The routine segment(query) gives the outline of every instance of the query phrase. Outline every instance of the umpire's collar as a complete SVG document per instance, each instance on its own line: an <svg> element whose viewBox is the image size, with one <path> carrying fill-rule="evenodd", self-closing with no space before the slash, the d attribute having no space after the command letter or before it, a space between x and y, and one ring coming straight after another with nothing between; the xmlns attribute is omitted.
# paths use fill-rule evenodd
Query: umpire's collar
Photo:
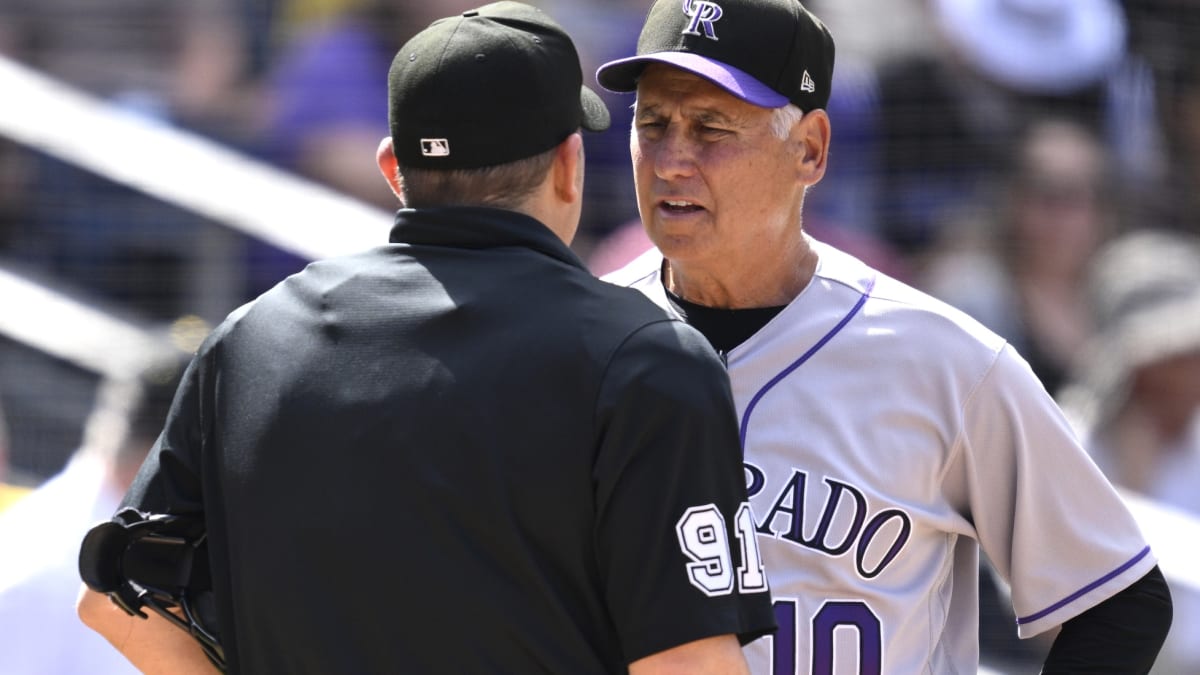
<svg viewBox="0 0 1200 675"><path fill-rule="evenodd" d="M556 234L535 218L518 212L486 207L438 207L415 209L399 209L389 239L390 243L454 247L470 249L480 249L519 246L534 250L585 270L587 266Z"/></svg>

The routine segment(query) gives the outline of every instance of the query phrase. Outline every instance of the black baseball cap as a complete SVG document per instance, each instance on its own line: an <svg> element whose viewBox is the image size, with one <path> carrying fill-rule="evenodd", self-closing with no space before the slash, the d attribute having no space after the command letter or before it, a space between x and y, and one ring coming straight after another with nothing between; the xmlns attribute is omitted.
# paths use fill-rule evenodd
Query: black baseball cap
<svg viewBox="0 0 1200 675"><path fill-rule="evenodd" d="M831 35L823 23L797 0L657 0L650 9L638 41L636 56L607 62L598 69L597 78L603 88L616 92L636 91L638 77L648 63L664 63L704 77L741 99L760 107L777 108L792 102L805 111L826 107L830 96L835 49Z"/></svg>
<svg viewBox="0 0 1200 675"><path fill-rule="evenodd" d="M436 21L407 42L394 57L388 76L390 130L394 153L401 165L415 168L468 169L507 163L548 151L579 128L597 132L608 128L610 115L597 93L582 85L582 72L576 48L564 29L542 11L524 3L505 0Z"/></svg>

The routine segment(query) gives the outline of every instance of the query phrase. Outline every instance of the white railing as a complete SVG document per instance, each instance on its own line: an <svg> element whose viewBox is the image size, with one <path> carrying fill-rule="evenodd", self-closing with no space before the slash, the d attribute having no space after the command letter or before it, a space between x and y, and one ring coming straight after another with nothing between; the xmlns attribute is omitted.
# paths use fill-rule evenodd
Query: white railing
<svg viewBox="0 0 1200 675"><path fill-rule="evenodd" d="M200 136L128 113L17 63L0 57L0 88L5 102L0 107L0 135L187 209L309 259L355 252L386 242L392 214L236 152Z"/></svg>

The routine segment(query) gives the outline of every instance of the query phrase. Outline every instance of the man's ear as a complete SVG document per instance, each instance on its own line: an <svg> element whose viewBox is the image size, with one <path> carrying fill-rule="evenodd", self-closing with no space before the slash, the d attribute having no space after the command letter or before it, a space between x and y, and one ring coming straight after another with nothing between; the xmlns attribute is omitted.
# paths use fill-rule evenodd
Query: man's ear
<svg viewBox="0 0 1200 675"><path fill-rule="evenodd" d="M582 199L582 182L579 177L583 167L582 135L578 132L574 132L556 147L554 162L552 167L553 179L553 186L557 197L563 202L572 203Z"/></svg>
<svg viewBox="0 0 1200 675"><path fill-rule="evenodd" d="M398 162L393 151L393 144L391 136L382 139L377 150L377 163L380 170L392 191L403 204L404 201L403 183L398 171Z"/></svg>
<svg viewBox="0 0 1200 675"><path fill-rule="evenodd" d="M823 177L826 169L831 136L831 125L827 113L820 108L805 113L792 129L791 140L797 144L798 172L800 181L807 186L816 185Z"/></svg>

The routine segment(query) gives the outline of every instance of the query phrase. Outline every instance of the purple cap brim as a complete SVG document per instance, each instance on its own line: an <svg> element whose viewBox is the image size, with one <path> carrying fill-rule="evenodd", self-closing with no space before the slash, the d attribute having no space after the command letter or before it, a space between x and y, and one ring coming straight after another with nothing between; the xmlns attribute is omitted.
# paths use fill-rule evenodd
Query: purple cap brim
<svg viewBox="0 0 1200 675"><path fill-rule="evenodd" d="M692 73L709 80L735 96L751 104L766 108L778 108L789 104L789 99L740 69L690 52L666 51L610 61L599 68L596 77L601 86L610 91L619 92L630 92L636 90L637 77L645 65L652 62L663 63Z"/></svg>

